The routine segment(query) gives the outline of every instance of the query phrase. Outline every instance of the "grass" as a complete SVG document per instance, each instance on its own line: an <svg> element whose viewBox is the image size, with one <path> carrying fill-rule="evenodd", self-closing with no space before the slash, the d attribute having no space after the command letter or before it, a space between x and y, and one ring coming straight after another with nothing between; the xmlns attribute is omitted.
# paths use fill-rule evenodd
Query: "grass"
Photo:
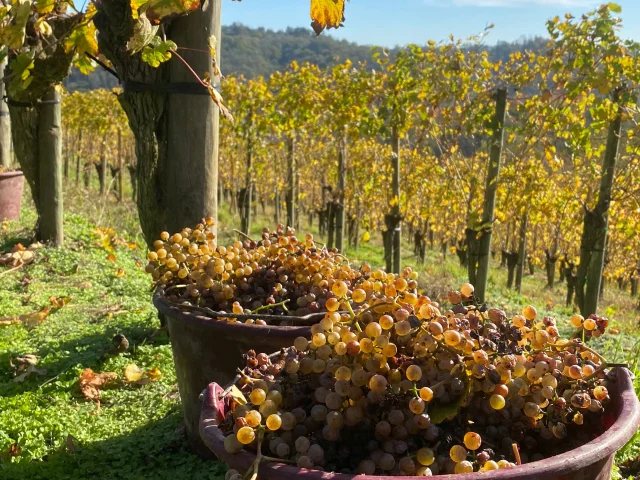
<svg viewBox="0 0 640 480"><path fill-rule="evenodd" d="M36 262L6 275L0 268L0 319L35 312L51 305L51 299L69 297L71 301L36 325L15 324L0 327L0 479L161 479L166 478L223 479L224 466L217 462L202 460L189 452L185 439L170 345L152 306L149 280L143 271L145 253L134 204L129 201L104 200L69 183L65 192L65 248L39 248ZM488 295L490 302L512 313L531 302L543 314L555 315L565 320L573 310L564 306L564 289L545 290L543 271L525 277L521 294L505 289L506 271L492 267ZM638 376L638 332L636 300L612 287L606 290L602 308L622 333L598 340L598 346L611 361L629 361ZM438 252L428 251L425 266L419 266L406 247L402 262L421 270L420 284L434 299L465 282L465 272L452 254L443 259ZM98 372L116 372L122 380L124 368L132 362L144 370L159 368L162 377L142 386L119 381L103 391L100 404L83 398L77 379L86 367ZM21 221L2 224L0 231L0 252L9 250L15 243L30 244L36 215L27 197ZM345 254L353 261L381 265L383 258L378 236L372 232L372 240L355 251L349 248ZM33 373L23 382L15 382L11 360L26 354L38 355L40 372ZM220 210L219 239L224 244L236 238L233 229L240 221L226 206ZM639 457L640 438L636 438L617 455L617 466ZM117 354L111 342L115 334L124 334L131 344L126 352ZM272 217L259 215L251 236L259 237L262 225L272 224ZM303 229L317 234L315 225ZM113 228L105 240L105 228ZM616 465L616 478L622 478Z"/></svg>

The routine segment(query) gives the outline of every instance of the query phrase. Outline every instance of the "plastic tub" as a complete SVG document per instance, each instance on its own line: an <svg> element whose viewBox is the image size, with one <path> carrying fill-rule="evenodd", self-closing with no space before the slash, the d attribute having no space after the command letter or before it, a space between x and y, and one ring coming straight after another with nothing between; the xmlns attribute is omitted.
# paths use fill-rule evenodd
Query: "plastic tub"
<svg viewBox="0 0 640 480"><path fill-rule="evenodd" d="M609 480L616 451L626 444L636 432L640 424L640 405L634 390L629 371L622 368L615 368L616 382L608 386L611 398L610 408L615 417L615 421L610 428L597 438L578 448L556 456L512 468L489 472L447 475L436 477L446 480L510 479L515 480ZM205 445L221 460L234 469L244 473L254 461L255 455L247 451L231 454L224 450L224 436L217 426L218 408L225 408L223 402L216 397L223 391L217 384L211 384L207 389L204 400L200 423L200 434ZM261 461L259 476L260 480L291 480L303 477L308 480L330 479L335 480L400 480L408 477L355 475L339 474L302 469L289 465Z"/></svg>
<svg viewBox="0 0 640 480"><path fill-rule="evenodd" d="M153 302L158 310L166 319L171 343L188 438L193 447L200 453L208 453L201 440L199 433L199 424L202 405L200 395L211 381L224 385L234 379L238 367L244 367L241 355L252 349L258 352L271 353L292 345L295 338L301 336L310 337L310 326L264 326L216 320L194 313L185 312L169 304L158 290L153 297Z"/></svg>
<svg viewBox="0 0 640 480"><path fill-rule="evenodd" d="M19 220L21 207L24 184L24 177L23 172L18 171L0 173L0 221L9 220Z"/></svg>

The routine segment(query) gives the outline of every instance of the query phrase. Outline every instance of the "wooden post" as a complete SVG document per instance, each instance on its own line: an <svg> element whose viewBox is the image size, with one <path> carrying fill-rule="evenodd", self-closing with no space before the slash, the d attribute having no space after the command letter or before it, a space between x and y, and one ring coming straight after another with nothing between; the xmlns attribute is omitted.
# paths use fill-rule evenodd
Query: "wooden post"
<svg viewBox="0 0 640 480"><path fill-rule="evenodd" d="M609 126L605 153L603 160L601 180L597 204L593 211L585 211L583 231L581 242L580 261L578 269L575 291L576 301L584 318L596 312L600 294L605 260L605 254L608 225L608 213L611 199L622 124L622 107L619 105L617 115ZM617 88L613 94L613 103L619 103L621 91Z"/></svg>
<svg viewBox="0 0 640 480"><path fill-rule="evenodd" d="M162 192L162 204L168 207L164 213L164 228L176 233L186 226L195 225L208 215L217 219L217 189L219 141L219 110L210 99L197 95L171 94L167 102L167 156L162 177L166 184ZM190 14L172 21L169 31L169 38L182 48L181 54L187 63L198 73L208 72L212 75L212 61L209 55L193 49L209 52L209 37L215 35L218 42L216 52L220 53L221 27L221 0L210 0L205 10L198 9ZM168 63L170 82L195 82L192 74L181 61L175 59ZM193 135L184 135L191 131Z"/></svg>
<svg viewBox="0 0 640 480"><path fill-rule="evenodd" d="M241 221L242 225L241 228L244 233L248 235L250 234L251 215L251 208L253 193L253 183L252 178L253 162L252 147L251 140L248 140L247 145L247 166L243 204L243 212L241 212Z"/></svg>
<svg viewBox="0 0 640 480"><path fill-rule="evenodd" d="M107 178L108 180L107 172L108 168L107 159L107 148L106 144L107 140L107 134L105 133L101 144L100 151L100 169L99 174L100 194L106 196L107 190Z"/></svg>
<svg viewBox="0 0 640 480"><path fill-rule="evenodd" d="M77 147L75 154L76 158L75 175L75 183L77 187L79 185L80 177L80 169L82 145L82 130L79 130L78 134Z"/></svg>
<svg viewBox="0 0 640 480"><path fill-rule="evenodd" d="M7 170L11 165L12 161L11 142L11 126L8 107L3 99L5 95L4 81L0 81L0 166ZM4 77L7 63L6 57L0 64L0 78Z"/></svg>
<svg viewBox="0 0 640 480"><path fill-rule="evenodd" d="M120 128L118 128L117 141L118 172L117 176L118 192L118 202L123 202L123 189L124 185L123 178L125 165L124 164L124 156L122 150L122 133Z"/></svg>
<svg viewBox="0 0 640 480"><path fill-rule="evenodd" d="M345 213L345 195L347 164L347 136L344 132L339 142L338 163L338 180L337 184L338 192L337 201L335 205L335 245L339 252L344 252L344 235Z"/></svg>
<svg viewBox="0 0 640 480"><path fill-rule="evenodd" d="M39 235L41 239L60 247L64 242L63 233L63 204L62 181L62 147L60 94L52 87L42 98L43 104L39 106L38 131L39 175L39 185L38 194L40 201Z"/></svg>
<svg viewBox="0 0 640 480"><path fill-rule="evenodd" d="M395 200L392 208L391 213L395 221L395 227L391 233L392 237L392 248L393 252L392 261L392 269L393 273L399 274L401 266L401 227L400 204L400 139L397 127L394 127L392 133L392 164L393 168L392 179L392 193Z"/></svg>
<svg viewBox="0 0 640 480"><path fill-rule="evenodd" d="M516 273L515 286L515 290L520 294L526 259L526 249L527 247L526 236L528 225L528 214L523 214L521 219L520 234L520 240L518 252L518 256Z"/></svg>
<svg viewBox="0 0 640 480"><path fill-rule="evenodd" d="M491 128L493 133L490 150L490 155L485 190L483 212L481 223L482 227L478 255L478 266L476 274L475 296L479 302L484 303L488 276L492 231L494 217L496 193L499 179L504 132L504 124L506 116L507 100L507 91L504 87L497 91L496 100L496 110L492 121Z"/></svg>
<svg viewBox="0 0 640 480"><path fill-rule="evenodd" d="M295 181L296 177L295 140L292 133L288 139L287 146L288 150L287 173L287 186L286 199L287 213L286 226L293 228L295 228L295 194L296 196Z"/></svg>

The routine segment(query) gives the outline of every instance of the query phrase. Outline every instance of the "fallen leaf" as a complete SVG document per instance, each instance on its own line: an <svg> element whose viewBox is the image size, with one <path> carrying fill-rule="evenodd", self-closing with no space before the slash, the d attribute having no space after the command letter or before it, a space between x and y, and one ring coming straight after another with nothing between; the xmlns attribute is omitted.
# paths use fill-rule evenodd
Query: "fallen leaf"
<svg viewBox="0 0 640 480"><path fill-rule="evenodd" d="M26 364L36 366L39 362L39 357L35 355L31 354L27 354L20 356L10 360L10 364L14 367L14 363L18 365L24 365Z"/></svg>
<svg viewBox="0 0 640 480"><path fill-rule="evenodd" d="M161 378L161 373L158 367L154 367L146 372L147 377L152 381L155 381Z"/></svg>
<svg viewBox="0 0 640 480"><path fill-rule="evenodd" d="M126 381L131 383L139 381L143 375L143 371L135 364L131 363L126 366L124 372L124 376Z"/></svg>
<svg viewBox="0 0 640 480"><path fill-rule="evenodd" d="M138 244L135 242L127 242L126 244L129 249L132 250L136 250L138 248Z"/></svg>
<svg viewBox="0 0 640 480"><path fill-rule="evenodd" d="M141 263L139 260L135 260L137 261L135 263L136 267L141 268L143 267L142 261Z"/></svg>
<svg viewBox="0 0 640 480"><path fill-rule="evenodd" d="M118 378L118 375L114 372L107 372L96 374L91 368L86 368L82 373L79 379L79 385L84 397L88 400L98 401L100 397L101 393L100 389L112 381Z"/></svg>
<svg viewBox="0 0 640 480"><path fill-rule="evenodd" d="M47 371L46 369L38 369L34 366L30 364L24 371L18 375L14 377L13 381L17 383L21 383L25 381L27 377L34 373L41 376L45 375Z"/></svg>
<svg viewBox="0 0 640 480"><path fill-rule="evenodd" d="M24 246L20 243L18 243L12 248L11 253L21 252L22 251L26 250Z"/></svg>
<svg viewBox="0 0 640 480"><path fill-rule="evenodd" d="M84 281L86 282L81 282L76 285L77 287L77 288L85 290L93 288L92 287L92 283L88 281Z"/></svg>
<svg viewBox="0 0 640 480"><path fill-rule="evenodd" d="M0 318L0 326L7 326L18 323L20 322L19 318L14 316L15 317L4 317Z"/></svg>
<svg viewBox="0 0 640 480"><path fill-rule="evenodd" d="M126 274L125 270L122 268L120 268L116 270L115 274L116 276L121 278L125 276Z"/></svg>
<svg viewBox="0 0 640 480"><path fill-rule="evenodd" d="M56 297L52 296L48 298L51 305L51 306L58 309L61 308L67 304L71 301L71 297Z"/></svg>
<svg viewBox="0 0 640 480"><path fill-rule="evenodd" d="M20 315L18 318L23 324L26 328L33 328L41 324L47 317L51 311L51 307L45 307L38 311Z"/></svg>
<svg viewBox="0 0 640 480"><path fill-rule="evenodd" d="M112 253L107 256L107 260L112 261L110 262L116 263L116 256Z"/></svg>

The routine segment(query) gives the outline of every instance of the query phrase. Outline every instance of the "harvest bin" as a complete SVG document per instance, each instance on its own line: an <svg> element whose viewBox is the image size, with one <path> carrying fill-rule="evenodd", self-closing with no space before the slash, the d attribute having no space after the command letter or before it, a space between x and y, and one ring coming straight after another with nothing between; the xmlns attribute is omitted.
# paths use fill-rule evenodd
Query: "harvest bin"
<svg viewBox="0 0 640 480"><path fill-rule="evenodd" d="M188 439L198 453L211 455L209 451L203 444L199 434L199 426L202 403L199 396L211 381L224 385L233 380L239 367L244 367L241 356L252 348L258 352L271 353L292 345L295 338L300 336L311 337L309 326L264 326L216 320L195 313L183 311L168 303L160 291L156 291L152 300L158 310L166 319L171 343Z"/></svg>
<svg viewBox="0 0 640 480"><path fill-rule="evenodd" d="M22 171L14 171L12 172L4 172L0 173L0 221L9 220L19 220L21 207L24 182L24 176Z"/></svg>
<svg viewBox="0 0 640 480"><path fill-rule="evenodd" d="M640 425L640 405L635 393L629 371L622 368L615 368L616 381L607 385L611 398L610 408L615 417L613 425L600 436L581 447L559 455L513 468L492 471L437 476L446 480L508 479L513 480L609 480L616 450L622 447L633 436ZM223 390L216 384L212 384L207 388L200 423L200 433L205 444L218 458L232 468L244 473L256 458L254 454L244 450L236 454L227 453L224 448L224 435L217 427L217 406L223 402L216 402L215 395ZM262 461L260 466L259 475L260 480L290 480L302 478L309 480L399 480L407 477L335 474L326 472L302 469L289 465Z"/></svg>

